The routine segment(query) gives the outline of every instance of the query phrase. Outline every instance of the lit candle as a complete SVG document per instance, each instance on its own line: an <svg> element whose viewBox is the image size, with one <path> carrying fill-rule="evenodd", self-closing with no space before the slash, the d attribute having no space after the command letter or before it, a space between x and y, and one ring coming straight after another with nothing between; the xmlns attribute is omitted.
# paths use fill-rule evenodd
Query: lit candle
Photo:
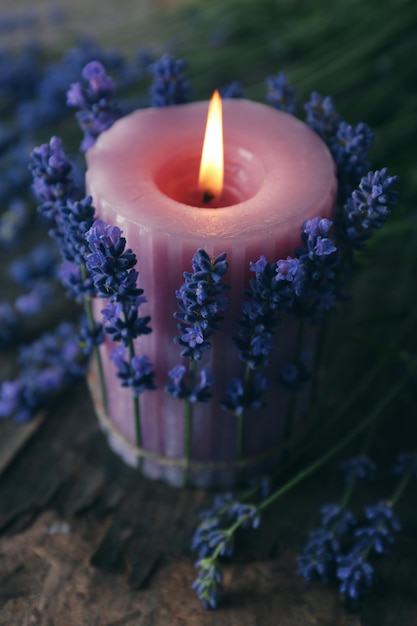
<svg viewBox="0 0 417 626"><path fill-rule="evenodd" d="M316 216L331 217L336 195L335 167L327 148L314 132L294 117L261 104L242 100L227 100L223 104L224 158L224 181L219 189L209 174L199 174L207 106L204 102L159 109L139 110L115 123L111 129L103 133L88 154L87 187L100 218L121 228L128 243L138 257L139 282L148 301L140 310L150 315L153 332L138 341L138 352L146 354L154 365L158 390L141 394L142 435L144 448L169 457L183 457L184 404L163 391L170 369L181 360L179 347L172 342L178 332L173 314L177 309L176 292L183 280L183 270L190 270L192 256L199 247L214 256L226 251L229 264L230 302L221 330L213 334L213 349L205 353L204 362L213 372L217 383L212 400L207 404L194 405L192 459L199 462L234 461L236 457L236 418L221 409L220 404L231 376L242 376L244 367L231 340L238 332L236 321L240 318L244 288L248 286L248 265L263 254L271 262L289 256L301 242L300 235L303 222ZM266 374L270 381L266 409L247 412L246 454L252 455L270 448L283 438L288 395L277 382L281 364L294 360L294 327L288 324L278 329L279 349ZM110 358L111 342L107 339L103 351L109 395L109 418L128 440L135 441L130 390L120 388ZM192 481L202 486L213 484L224 486L233 481L236 472L222 469L193 472ZM181 485L184 470L145 460L143 470L150 476ZM114 438L109 442L132 465L136 464L135 454ZM97 317L102 303L96 302Z"/></svg>

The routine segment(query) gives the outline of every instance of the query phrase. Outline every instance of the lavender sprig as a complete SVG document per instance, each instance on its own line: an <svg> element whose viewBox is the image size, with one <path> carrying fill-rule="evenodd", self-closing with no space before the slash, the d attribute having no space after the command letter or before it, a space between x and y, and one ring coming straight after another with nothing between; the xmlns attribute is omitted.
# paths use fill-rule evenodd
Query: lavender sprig
<svg viewBox="0 0 417 626"><path fill-rule="evenodd" d="M412 476L416 474L416 465L417 453L413 453L407 457L412 457L414 462L401 463L400 472L401 478L391 497L385 501L380 501L373 505L365 507L365 514L368 524L359 528L355 532L356 541L348 553L339 557L338 561L337 576L340 582L339 590L349 598L356 600L364 597L375 582L374 569L368 558L372 553L380 554L389 553L395 540L394 533L401 531L401 523L395 515L393 510L406 488ZM396 464L398 468L398 460L405 457L399 456Z"/></svg>
<svg viewBox="0 0 417 626"><path fill-rule="evenodd" d="M155 389L153 367L145 356L138 357L135 350L134 340L139 336L148 334L152 331L149 326L150 316L139 316L140 307L146 300L137 284L139 274L135 268L137 261L136 256L130 248L126 248L126 241L120 229L97 219L85 234L85 239L90 251L85 256L86 268L99 296L107 299L107 304L102 311L104 330L115 341L120 341L127 350L128 359L125 355L125 351L115 350L112 354L112 359L117 368L117 376L122 380L122 386L132 387L136 435L136 445L141 446L142 440L139 396L143 391Z"/></svg>
<svg viewBox="0 0 417 626"><path fill-rule="evenodd" d="M95 211L90 197L75 201L78 191L74 181L74 166L63 149L61 140L54 136L48 144L44 144L33 150L29 166L32 172L34 194L39 203L39 211L51 219L54 225L50 233L57 243L64 262L59 272L60 277L69 294L84 305L90 336L93 340L83 342L84 348L92 347L99 376L103 406L107 411L107 395L103 367L97 339L102 338L102 334L95 321L93 315L91 298L96 295L96 290L90 277L85 262L85 255L88 249L85 234L94 221Z"/></svg>
<svg viewBox="0 0 417 626"><path fill-rule="evenodd" d="M269 356L273 349L273 333L281 319L280 315L292 309L295 295L298 291L301 278L301 266L297 259L280 260L276 263L269 263L263 255L258 261L250 264L249 270L256 275L250 281L250 289L244 291L246 297L242 309L242 316L239 321L240 333L234 340L239 352L240 359L247 363L243 380L235 377L228 384L225 397L222 402L222 407L234 413L238 418L237 451L238 458L242 458L244 453L245 429L245 414L249 408L259 408L263 406L262 396L267 387L267 380L261 371L254 374L254 370L268 364Z"/></svg>
<svg viewBox="0 0 417 626"><path fill-rule="evenodd" d="M338 560L342 555L342 543L346 542L346 538L351 537L352 533L357 525L357 520L353 513L347 507L357 480L374 479L375 464L364 455L348 460L341 464L340 467L345 476L346 487L339 503L323 505L320 510L321 516L321 526L317 529L310 531L307 542L298 558L298 565L297 574L303 576L308 584L314 578L318 578L327 583L336 573Z"/></svg>
<svg viewBox="0 0 417 626"><path fill-rule="evenodd" d="M150 91L151 100L149 104L153 107L162 107L176 105L185 103L189 101L189 82L183 77L183 72L186 67L185 61L177 59L173 56L165 53L160 59L149 65L149 72L154 76Z"/></svg>
<svg viewBox="0 0 417 626"><path fill-rule="evenodd" d="M197 577L192 585L205 609L213 609L217 607L222 589L222 575L219 561L219 557L232 556L234 549L234 534L238 527L257 529L260 524L260 513L257 506L236 500L230 492L215 497L212 509L202 511L200 515L201 521L193 535L191 548L199 557L195 565L199 572Z"/></svg>
<svg viewBox="0 0 417 626"><path fill-rule="evenodd" d="M184 457L190 461L191 449L192 423L193 404L197 402L207 402L211 396L210 389L213 383L213 378L209 370L205 368L200 371L200 382L197 384L197 364L201 359L204 353L212 347L211 338L214 332L219 329L223 314L228 305L228 300L224 292L231 288L223 279L228 269L225 252L215 257L210 257L203 249L199 249L192 258L192 272L184 272L184 282L176 293L178 302L179 312L174 313L174 317L179 320L178 327L180 334L173 341L182 348L181 356L189 359L188 373L183 365L176 365L169 373L171 381L165 385L165 391L174 397L184 401L184 418L185 422L184 437ZM188 479L188 468L186 468L184 477L185 483Z"/></svg>
<svg viewBox="0 0 417 626"><path fill-rule="evenodd" d="M111 127L120 116L120 109L114 99L115 87L113 80L108 76L102 63L98 61L91 61L84 68L82 72L82 82L73 83L67 93L67 105L80 109L76 114L76 116L84 135L81 145L81 151L85 152L94 145L95 141L101 133Z"/></svg>
<svg viewBox="0 0 417 626"><path fill-rule="evenodd" d="M307 124L327 143L337 166L339 185L339 198L343 200L357 185L360 179L369 168L368 152L373 140L373 134L370 128L364 123L359 123L354 127L343 121L337 112L330 97L323 97L316 92L312 92L309 102L304 105L307 115Z"/></svg>
<svg viewBox="0 0 417 626"><path fill-rule="evenodd" d="M32 189L35 197L38 202L38 211L50 219L54 220L60 205L75 197L77 190L74 180L75 167L72 161L68 157L63 149L61 139L55 136L50 139L49 144L43 144L33 150L30 156L29 166L33 179Z"/></svg>
<svg viewBox="0 0 417 626"><path fill-rule="evenodd" d="M267 90L267 102L279 110L292 114L294 114L296 110L296 96L295 98L296 91L293 85L292 86L284 72L280 72L275 76L270 76L266 78Z"/></svg>
<svg viewBox="0 0 417 626"><path fill-rule="evenodd" d="M360 180L358 188L354 190L337 215L336 226L338 236L347 253L354 250L363 249L367 240L371 237L376 230L382 227L390 213L390 209L397 203L398 194L396 188L398 176L390 176L386 167L381 170L372 171Z"/></svg>

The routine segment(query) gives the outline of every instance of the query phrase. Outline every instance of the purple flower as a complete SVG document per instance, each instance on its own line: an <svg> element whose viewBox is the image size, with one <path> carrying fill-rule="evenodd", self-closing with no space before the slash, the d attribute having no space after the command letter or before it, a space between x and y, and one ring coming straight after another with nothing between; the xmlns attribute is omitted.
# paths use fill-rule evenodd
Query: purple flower
<svg viewBox="0 0 417 626"><path fill-rule="evenodd" d="M172 382L168 382L165 386L165 391L175 398L182 400L187 400L191 403L202 402L207 402L211 397L211 392L210 390L213 385L214 381L212 374L206 367L199 371L199 381L195 383L194 376L192 381L187 380L187 368L183 365L178 364L168 372Z"/></svg>
<svg viewBox="0 0 417 626"><path fill-rule="evenodd" d="M415 454L407 452L402 452L397 455L394 465L393 469L393 473L398 474L403 474L407 473L411 471L417 476L417 457Z"/></svg>
<svg viewBox="0 0 417 626"><path fill-rule="evenodd" d="M84 135L81 145L81 149L84 153L93 145L100 134L112 126L121 113L114 99L115 86L112 80L106 73L104 66L98 61L91 61L84 68L82 72L83 82L73 83L67 93L67 104L80 109L76 115Z"/></svg>
<svg viewBox="0 0 417 626"><path fill-rule="evenodd" d="M130 387L136 397L145 390L153 390L156 388L154 382L154 373L153 366L147 356L143 355L139 357L135 356L127 358L126 350L121 346L112 350L111 359L116 366L117 370L117 375L121 380L122 387Z"/></svg>
<svg viewBox="0 0 417 626"><path fill-rule="evenodd" d="M242 360L247 362L252 369L268 363L270 353L273 349L273 331L281 319L278 314L287 312L291 309L295 294L298 288L300 264L296 258L269 264L263 254L258 261L250 263L250 271L256 274L250 281L250 289L245 291L246 298L242 310L242 317L239 321L240 333L234 340L239 350L239 355Z"/></svg>
<svg viewBox="0 0 417 626"><path fill-rule="evenodd" d="M373 584L375 583L374 568L360 553L354 552L346 555L342 555L337 558L337 564L336 575L340 582L339 591L354 600L359 599L366 595Z"/></svg>
<svg viewBox="0 0 417 626"><path fill-rule="evenodd" d="M189 84L182 74L187 64L182 60L178 60L170 54L164 54L161 58L150 65L148 69L153 76L153 82L150 89L151 103L151 107L162 107L181 104L188 102L189 98Z"/></svg>
<svg viewBox="0 0 417 626"><path fill-rule="evenodd" d="M96 288L100 296L109 298L111 302L118 302L135 305L138 303L138 297L143 295L143 291L137 287L138 272L132 268L136 265L136 256L131 249L126 249L126 241L119 228L107 224L101 220L96 220L87 232L85 236L88 245L91 252L85 256L86 264Z"/></svg>
<svg viewBox="0 0 417 626"><path fill-rule="evenodd" d="M351 511L336 504L328 504L322 506L320 510L322 517L322 527L333 531L337 536L346 535L356 526L357 520Z"/></svg>
<svg viewBox="0 0 417 626"><path fill-rule="evenodd" d="M305 104L305 108L307 115L307 124L318 134L325 140L329 139L336 134L340 121L340 117L336 111L331 97L323 97L316 92L313 92L308 103Z"/></svg>
<svg viewBox="0 0 417 626"><path fill-rule="evenodd" d="M200 249L195 254L192 261L192 272L184 272L184 282L176 293L179 308L179 312L174 314L175 318L179 320L178 328L180 335L173 340L183 348L181 355L198 361L201 357L203 352L211 348L210 338L214 331L218 329L223 317L221 313L227 308L228 302L222 292L230 288L223 280L228 268L225 253L211 259L204 250Z"/></svg>
<svg viewBox="0 0 417 626"><path fill-rule="evenodd" d="M62 142L59 138L54 136L50 140L49 144L43 144L33 150L30 157L29 168L32 174L33 180L32 190L39 205L39 211L44 215L50 218L55 218L59 205L68 199L73 198L76 191L74 180L74 165L63 150Z"/></svg>
<svg viewBox="0 0 417 626"><path fill-rule="evenodd" d="M243 90L239 82L235 81L227 86L220 89L219 92L223 100L224 99L239 99L244 97Z"/></svg>
<svg viewBox="0 0 417 626"><path fill-rule="evenodd" d="M302 552L298 558L298 567L297 574L303 576L308 583L315 578L319 578L326 583L334 573L337 559L340 553L340 545L333 533L323 528L316 530L310 531L308 540Z"/></svg>
<svg viewBox="0 0 417 626"><path fill-rule="evenodd" d="M300 273L300 279L298 283L291 314L300 319L305 319L313 323L322 323L327 312L334 308L338 297L340 297L337 278L340 261L339 252L331 239L327 235L332 225L331 221L326 218L317 217L307 221L303 224L302 239L304 247L295 251L302 269Z"/></svg>
<svg viewBox="0 0 417 626"><path fill-rule="evenodd" d="M375 230L381 228L389 215L391 208L397 203L398 193L395 188L398 181L398 176L389 176L388 169L384 169L371 172L361 179L358 187L347 200L337 220L337 233L342 243L346 248L363 249L366 241L371 237Z"/></svg>
<svg viewBox="0 0 417 626"><path fill-rule="evenodd" d="M33 286L30 292L25 294L22 294L16 298L15 305L16 310L26 316L35 315L39 313L52 301L54 293L52 286L44 281L37 281Z"/></svg>
<svg viewBox="0 0 417 626"><path fill-rule="evenodd" d="M191 586L196 592L202 604L203 608L208 609L215 609L218 605L219 599L219 595L222 589L222 575L220 566L217 560L207 559L198 559L195 565L199 572L197 577Z"/></svg>
<svg viewBox="0 0 417 626"><path fill-rule="evenodd" d="M399 532L402 528L401 523L395 515L392 507L384 501L379 501L377 504L365 507L365 514L367 519L371 521L374 526L383 525L387 527L390 531Z"/></svg>
<svg viewBox="0 0 417 626"><path fill-rule="evenodd" d="M26 421L35 415L39 408L49 401L55 394L81 376L85 375L86 361L81 351L76 333L72 325L63 322L52 332L45 333L33 343L20 348L19 355L20 375L16 380L4 382L0 388L0 417L12 417L16 422Z"/></svg>
<svg viewBox="0 0 417 626"><path fill-rule="evenodd" d="M345 476L345 482L348 483L357 478L361 480L374 480L375 476L376 467L375 463L365 456L358 457L353 457L340 463L340 467Z"/></svg>
<svg viewBox="0 0 417 626"><path fill-rule="evenodd" d="M268 91L267 96L267 102L276 108L291 114L294 114L296 109L295 88L290 84L286 75L282 72L279 72L276 77L270 76L266 79Z"/></svg>
<svg viewBox="0 0 417 626"><path fill-rule="evenodd" d="M230 380L226 389L226 394L221 404L224 409L230 411L238 416L243 414L246 409L257 409L261 408L265 405L262 398L264 393L268 386L268 382L265 376L260 372L255 372L251 378L245 389L243 381L239 378L235 377Z"/></svg>
<svg viewBox="0 0 417 626"><path fill-rule="evenodd" d="M56 272L57 252L55 247L48 243L42 243L31 249L25 257L20 257L12 262L9 266L9 273L15 282L26 287L32 287L39 278L51 278L55 276Z"/></svg>
<svg viewBox="0 0 417 626"><path fill-rule="evenodd" d="M286 390L292 393L299 391L311 378L311 374L303 362L297 363L287 363L283 365L279 374L279 380Z"/></svg>

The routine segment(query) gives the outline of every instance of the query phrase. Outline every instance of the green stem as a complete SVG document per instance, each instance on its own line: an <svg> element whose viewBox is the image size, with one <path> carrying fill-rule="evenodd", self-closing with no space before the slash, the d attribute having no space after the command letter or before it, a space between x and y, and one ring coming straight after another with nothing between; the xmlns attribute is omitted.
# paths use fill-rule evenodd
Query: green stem
<svg viewBox="0 0 417 626"><path fill-rule="evenodd" d="M106 414L108 413L108 404L107 391L103 365L101 356L99 346L93 346L93 353L100 386L103 409ZM84 306L89 328L91 332L95 332L96 325L93 313L92 300L86 296L84 296ZM84 282L87 278L87 270L86 266L83 262L81 265L81 277Z"/></svg>
<svg viewBox="0 0 417 626"><path fill-rule="evenodd" d="M139 397L133 393L133 407L135 430L135 440L136 446L140 448L142 445L142 434L141 423L140 406ZM130 359L132 359L135 355L135 349L133 341L129 336L127 345ZM137 461L137 466L139 470L142 465L142 457L138 456ZM124 318L127 324L127 315L125 310L123 309Z"/></svg>
<svg viewBox="0 0 417 626"><path fill-rule="evenodd" d="M294 422L296 413L297 401L297 390L291 393L289 402L286 420L286 423L285 430L286 428L285 437L288 440L292 436L294 429ZM301 363L301 356L303 347L303 343L305 331L305 323L303 319L299 324L297 335L297 339L295 359L295 366L299 367Z"/></svg>
<svg viewBox="0 0 417 626"><path fill-rule="evenodd" d="M191 458L192 432L193 412L193 405L187 398L184 402L184 456L186 463L184 470L183 482L184 486L187 486L189 482L189 465ZM196 362L193 358L190 362L189 371L189 377L188 384L190 389L193 389L196 373Z"/></svg>
<svg viewBox="0 0 417 626"><path fill-rule="evenodd" d="M142 443L141 420L140 414L140 410L139 397L133 394L133 403L135 426L135 439L137 447L141 447ZM129 354L130 358L135 357L135 352L133 342L131 338L129 338L128 345Z"/></svg>

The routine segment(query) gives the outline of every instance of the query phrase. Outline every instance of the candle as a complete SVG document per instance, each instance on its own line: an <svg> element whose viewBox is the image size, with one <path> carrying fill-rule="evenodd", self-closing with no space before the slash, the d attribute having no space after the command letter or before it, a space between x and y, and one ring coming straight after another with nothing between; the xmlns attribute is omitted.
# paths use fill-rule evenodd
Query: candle
<svg viewBox="0 0 417 626"><path fill-rule="evenodd" d="M138 352L147 355L154 365L158 390L141 394L142 434L144 448L172 458L183 457L184 405L163 391L170 369L182 360L173 339L178 333L173 315L177 308L175 292L183 281L183 270L190 270L192 256L199 247L214 256L226 251L229 264L227 279L231 283L230 304L220 331L213 334L213 349L205 353L204 362L213 372L217 383L212 400L207 404L194 405L192 441L192 460L200 462L233 462L236 458L236 418L219 407L231 376L241 376L245 369L231 340L238 332L236 321L240 318L244 288L248 286L248 265L263 254L271 262L288 256L300 242L302 222L316 216L331 217L336 195L335 166L326 146L307 126L292 116L258 103L241 100L224 101L224 180L222 192L206 200L198 183L204 131L208 104L203 102L160 109L139 110L115 123L112 128L102 134L87 155L87 187L100 218L122 229L129 245L138 257L139 283L148 299L140 311L151 316L152 333L137 341ZM294 357L295 323L287 322L277 330L279 348L266 374L270 381L266 409L247 411L246 454L253 455L271 447L283 438L288 395L278 384L279 368ZM130 391L120 388L109 356L112 346L108 338L102 349L109 395L109 418L124 437L134 442L134 426ZM233 482L236 471L224 469L209 469L191 472L193 484L227 486ZM142 471L154 478L162 478L175 485L183 484L183 469L145 460ZM129 464L136 465L136 455L116 437L110 437L110 443ZM103 304L98 301L95 308L97 317Z"/></svg>

